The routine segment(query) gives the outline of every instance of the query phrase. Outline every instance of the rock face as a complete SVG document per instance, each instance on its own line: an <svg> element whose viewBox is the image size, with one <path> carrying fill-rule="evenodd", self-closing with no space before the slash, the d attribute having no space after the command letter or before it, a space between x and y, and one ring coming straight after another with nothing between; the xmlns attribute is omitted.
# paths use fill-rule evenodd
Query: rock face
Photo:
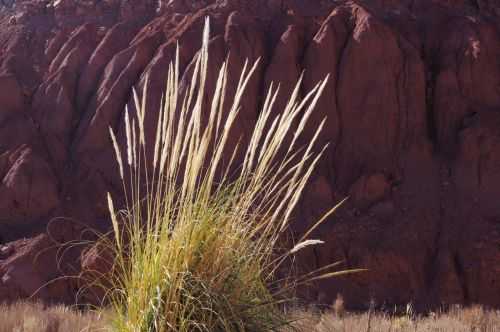
<svg viewBox="0 0 500 332"><path fill-rule="evenodd" d="M119 190L107 127L118 128L133 87L140 88L148 74L150 79L149 109L154 111L158 105L168 63L173 59L176 41L180 40L181 70L189 72L191 60L199 48L203 19L208 15L212 20L211 63L218 65L229 55L229 83L235 81L243 61L261 58L263 63L250 83L237 127L244 136L256 119L262 95L271 82L281 82L283 95L277 102L280 106L304 69L304 92L329 73L332 77L313 117L316 124L327 115L327 124L320 141L332 145L313 178L298 209L293 229L300 233L318 218L321 214L346 196L351 196L335 216L315 233L327 243L299 257L305 270L340 260L345 261L343 268L368 268L365 273L319 282L303 294L312 300L331 301L341 292L348 307L363 308L373 299L379 304L404 304L411 301L423 308L443 303L479 303L500 308L500 4L495 0L400 0L328 1L272 0L150 1L0 0L0 201L0 300L10 300L34 295L47 301L73 301L78 286L64 278L44 288L45 283L58 277L79 274L82 268L97 261L85 248L75 249L56 264L57 252L53 244L78 239L81 234L73 226L75 221L84 226L105 229L107 221L104 193ZM67 217L58 239L46 232L48 222L58 217ZM45 253L41 262L33 258L41 251Z"/></svg>

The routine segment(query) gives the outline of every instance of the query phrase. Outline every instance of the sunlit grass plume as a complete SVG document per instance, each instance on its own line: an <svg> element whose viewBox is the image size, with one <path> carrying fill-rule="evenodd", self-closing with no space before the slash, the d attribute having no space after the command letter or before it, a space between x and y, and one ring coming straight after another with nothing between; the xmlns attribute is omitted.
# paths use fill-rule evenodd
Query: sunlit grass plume
<svg viewBox="0 0 500 332"><path fill-rule="evenodd" d="M179 91L179 55L169 67L166 89L159 114L154 144L147 144L144 121L146 113L147 84L140 98L134 92L136 113L125 111L126 146L120 146L114 132L110 130L125 195L125 208L117 212L110 193L108 199L114 230L112 248L115 259L107 295L116 313L113 328L117 331L141 332L146 331L212 332L223 331L276 331L287 321L280 308L286 292L297 280L282 281L281 288L277 271L299 250L310 245L317 245L322 241L307 239L309 232L290 250L281 250L281 239L288 228L292 213L324 149L318 153L314 147L323 122L305 146L299 146L298 140L326 83L326 79L320 82L303 98L299 99L300 80L278 117L270 117L279 88L270 88L250 137L236 145L231 131L240 111L240 102L248 84L259 63L244 66L233 98L226 98L227 64L222 63L208 107L204 107L203 101L207 88L209 24L207 19L203 36L203 45L197 56L190 84L184 94ZM309 277L328 277L324 274Z"/></svg>

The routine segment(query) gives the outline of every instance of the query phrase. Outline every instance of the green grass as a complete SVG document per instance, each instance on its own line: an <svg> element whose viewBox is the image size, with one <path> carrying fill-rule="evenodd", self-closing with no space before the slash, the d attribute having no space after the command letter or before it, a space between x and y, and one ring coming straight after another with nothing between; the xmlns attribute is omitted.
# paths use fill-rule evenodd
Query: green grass
<svg viewBox="0 0 500 332"><path fill-rule="evenodd" d="M289 300L294 288L305 280L332 276L327 267L316 274L295 278L279 273L301 248L322 243L318 240L307 239L309 232L291 249L285 250L281 245L294 208L325 147L318 154L314 146L324 120L306 146L299 147L297 142L326 83L326 79L299 101L300 80L283 111L275 118L271 118L271 112L279 90L271 87L251 135L235 146L233 124L239 120L240 101L250 80L259 63L243 67L234 98L226 98L227 64L222 64L208 108L202 107L207 84L209 24L207 20L203 37L203 46L197 57L190 85L182 98L179 89L179 57L169 68L166 89L158 121L154 144L147 144L145 129L147 83L140 99L134 92L137 113L125 111L126 145L120 147L112 129L110 131L125 195L125 209L116 211L112 197L108 193L108 202L114 229L112 240L103 237L102 242L112 250L115 260L108 276L107 298L114 311L113 330L121 332L266 331L277 331L290 323L281 308ZM326 219L322 217L311 231Z"/></svg>

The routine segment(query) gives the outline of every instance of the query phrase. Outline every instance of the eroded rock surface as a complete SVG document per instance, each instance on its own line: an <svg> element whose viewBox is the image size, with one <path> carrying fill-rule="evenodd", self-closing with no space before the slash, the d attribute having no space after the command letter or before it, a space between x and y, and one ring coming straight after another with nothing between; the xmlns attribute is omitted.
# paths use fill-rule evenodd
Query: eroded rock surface
<svg viewBox="0 0 500 332"><path fill-rule="evenodd" d="M422 308L443 303L481 303L500 308L500 4L494 0L430 0L414 1L368 0L341 1L261 0L162 1L90 0L0 0L0 240L0 301L27 297L51 279L77 273L98 261L92 250L76 249L71 259L59 260L63 266L55 265L54 239L43 231L51 219L64 216L87 227L106 227L107 217L104 193L120 190L107 128L112 125L119 133L124 107L130 102L132 88L141 88L150 76L149 111L157 110L168 64L174 58L176 40L180 41L181 70L189 75L193 58L199 48L203 19L208 15L212 20L211 67L218 65L229 55L229 86L238 79L239 69L246 59L263 61L248 87L236 132L245 136L256 119L261 99L271 82L281 82L282 96L277 100L278 110L304 70L303 92L308 90L328 74L332 76L303 139L305 143L315 126L326 116L328 121L319 141L332 143L301 201L294 223L294 230L301 232L330 207L346 196L351 197L336 215L314 235L327 243L300 256L303 268L314 268L339 260L346 260L343 267L368 268L370 272L317 283L303 295L315 300L332 301L341 292L348 307L364 307L373 299L380 304L402 304L412 301ZM62 279L55 286L43 287L36 296L48 301L73 301L77 287L73 281ZM67 242L78 238L78 231L70 230L63 237ZM147 117L147 128L154 128L155 114ZM43 261L31 263L39 251L44 251Z"/></svg>

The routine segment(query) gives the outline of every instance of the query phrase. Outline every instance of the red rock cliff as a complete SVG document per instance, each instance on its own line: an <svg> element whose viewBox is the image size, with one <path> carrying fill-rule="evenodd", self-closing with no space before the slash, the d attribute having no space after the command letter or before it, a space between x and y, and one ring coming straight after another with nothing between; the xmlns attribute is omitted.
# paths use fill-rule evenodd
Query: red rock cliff
<svg viewBox="0 0 500 332"><path fill-rule="evenodd" d="M208 15L212 21L211 60L215 66L229 55L231 80L236 80L241 63L261 57L263 62L249 86L239 124L244 134L255 120L261 98L271 81L281 81L285 96L305 69L304 92L330 72L331 79L315 114L315 122L328 115L328 121L320 141L333 143L306 192L296 215L295 230L299 233L331 206L349 194L350 200L316 234L327 243L304 255L303 266L313 268L338 260L346 260L345 267L365 267L370 272L315 284L307 296L330 302L340 292L348 306L363 307L373 298L379 303L400 304L413 301L424 307L441 303L481 303L500 308L500 4L495 0L366 0L362 1L296 0L139 1L113 0L0 0L0 237L0 301L27 297L52 278L80 273L82 249L53 250L53 244L81 238L83 227L104 227L107 218L104 193L119 188L106 127L118 127L133 87L141 88L147 74L151 79L148 103L153 111L159 102L167 67L180 40L181 68L186 71L199 47L203 18ZM63 279L44 287L36 296L48 301L71 301L78 286L74 281ZM69 219L48 224L51 219L63 216Z"/></svg>

